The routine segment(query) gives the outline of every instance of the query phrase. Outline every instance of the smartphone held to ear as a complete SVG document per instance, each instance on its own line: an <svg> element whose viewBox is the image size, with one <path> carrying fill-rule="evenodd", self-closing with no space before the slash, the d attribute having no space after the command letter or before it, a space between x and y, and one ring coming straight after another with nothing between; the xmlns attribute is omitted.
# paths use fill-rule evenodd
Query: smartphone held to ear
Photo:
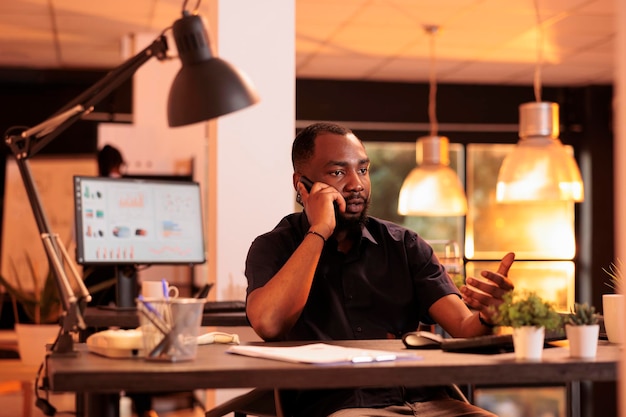
<svg viewBox="0 0 626 417"><path fill-rule="evenodd" d="M314 183L309 178L305 176L301 176L299 180L305 187L308 192L311 192L311 189ZM338 205L336 201L332 201L336 212L338 212Z"/></svg>
<svg viewBox="0 0 626 417"><path fill-rule="evenodd" d="M305 176L301 176L300 178L300 182L304 185L307 191L310 192L313 185L313 182Z"/></svg>

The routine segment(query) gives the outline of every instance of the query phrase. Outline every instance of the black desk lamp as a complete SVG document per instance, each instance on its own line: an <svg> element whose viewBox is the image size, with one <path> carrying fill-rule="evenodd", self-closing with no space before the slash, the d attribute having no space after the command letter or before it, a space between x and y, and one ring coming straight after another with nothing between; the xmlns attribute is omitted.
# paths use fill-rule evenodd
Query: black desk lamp
<svg viewBox="0 0 626 417"><path fill-rule="evenodd" d="M62 331L53 349L53 353L70 353L74 351L72 333L86 327L83 316L84 310L91 297L64 245L51 230L32 176L28 159L36 154L68 127L93 110L98 103L131 77L145 63L154 57L160 60L168 59L166 54L168 50L166 38L162 33L152 44L111 71L103 78L62 108L54 115L38 125L28 129L10 127L5 136L5 141L15 157L50 265L54 273L64 312L61 323ZM211 119L250 106L258 101L257 93L247 77L228 63L214 56L210 46L208 34L200 17L185 10L185 1L182 18L173 23L173 33L182 66L171 87L168 100L168 122L171 127L181 126ZM67 270L78 287L79 295L74 294Z"/></svg>

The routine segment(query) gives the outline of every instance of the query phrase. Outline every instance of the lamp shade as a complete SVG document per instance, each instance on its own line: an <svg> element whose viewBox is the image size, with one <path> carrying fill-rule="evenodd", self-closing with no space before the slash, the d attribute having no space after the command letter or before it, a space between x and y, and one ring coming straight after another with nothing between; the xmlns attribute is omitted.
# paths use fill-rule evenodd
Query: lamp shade
<svg viewBox="0 0 626 417"><path fill-rule="evenodd" d="M211 119L247 107L259 101L258 96L247 76L233 66L221 59L213 56L210 46L209 38L202 20L199 16L190 14L185 11L182 18L176 21L173 26L173 33L182 67L174 79L169 93L168 104L168 122L171 127L181 126Z"/></svg>
<svg viewBox="0 0 626 417"><path fill-rule="evenodd" d="M418 139L417 144L416 157L418 166L411 171L402 184L399 197L398 213L402 215L427 216L457 216L464 215L467 211L467 202L463 187L456 173L449 167L448 146L448 138L439 136L429 136Z"/></svg>
<svg viewBox="0 0 626 417"><path fill-rule="evenodd" d="M504 160L499 172L496 189L496 198L498 202L566 201L581 202L584 198L584 189L579 168L572 154L566 149L558 138L559 132L558 104L546 102L533 102L520 105L520 140L514 149Z"/></svg>

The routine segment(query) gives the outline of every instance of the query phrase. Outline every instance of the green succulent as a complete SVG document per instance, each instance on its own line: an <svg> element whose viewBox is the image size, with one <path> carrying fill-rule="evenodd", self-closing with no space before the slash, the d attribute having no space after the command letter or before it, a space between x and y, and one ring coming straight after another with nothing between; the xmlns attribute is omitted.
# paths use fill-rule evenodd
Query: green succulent
<svg viewBox="0 0 626 417"><path fill-rule="evenodd" d="M598 313L596 315L595 307L590 305L587 303L579 304L581 303L575 303L569 314L567 318L567 323L571 325L577 326L588 325L594 325L598 323L599 319Z"/></svg>
<svg viewBox="0 0 626 417"><path fill-rule="evenodd" d="M561 317L552 304L544 300L534 292L530 291L511 291L504 295L502 303L492 312L493 322L499 326L509 326L515 328L526 326L544 327L547 330L554 330L560 327L562 323Z"/></svg>

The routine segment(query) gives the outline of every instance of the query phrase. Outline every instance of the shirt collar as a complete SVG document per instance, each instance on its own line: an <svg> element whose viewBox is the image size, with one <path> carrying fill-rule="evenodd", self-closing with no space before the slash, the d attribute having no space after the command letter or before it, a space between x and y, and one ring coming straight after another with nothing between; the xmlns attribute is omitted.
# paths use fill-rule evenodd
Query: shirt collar
<svg viewBox="0 0 626 417"><path fill-rule="evenodd" d="M369 240L374 244L379 244L367 228L367 226L366 226L362 228L362 238L365 238Z"/></svg>

